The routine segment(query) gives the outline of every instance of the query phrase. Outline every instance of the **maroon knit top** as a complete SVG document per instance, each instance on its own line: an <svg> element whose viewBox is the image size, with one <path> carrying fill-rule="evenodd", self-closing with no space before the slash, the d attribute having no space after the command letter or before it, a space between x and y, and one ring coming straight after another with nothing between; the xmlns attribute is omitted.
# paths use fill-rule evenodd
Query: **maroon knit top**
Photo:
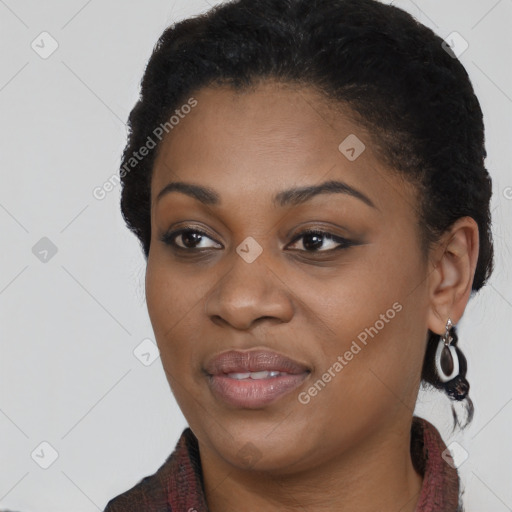
<svg viewBox="0 0 512 512"><path fill-rule="evenodd" d="M109 501L104 512L208 512L203 486L198 444L197 439L189 428L185 428L175 449L155 474L146 477L129 490ZM463 508L459 502L459 478L456 470L441 456L446 447L437 429L427 420L414 416L411 431L411 455L415 469L423 476L423 484L415 512L460 512Z"/></svg>

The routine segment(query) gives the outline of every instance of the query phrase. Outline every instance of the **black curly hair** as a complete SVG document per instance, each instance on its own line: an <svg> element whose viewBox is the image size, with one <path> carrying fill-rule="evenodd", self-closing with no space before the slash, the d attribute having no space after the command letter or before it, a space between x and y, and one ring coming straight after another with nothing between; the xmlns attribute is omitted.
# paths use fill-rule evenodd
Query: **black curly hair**
<svg viewBox="0 0 512 512"><path fill-rule="evenodd" d="M250 89L265 79L317 89L332 105L344 106L346 112L370 133L374 147L384 163L415 186L419 194L417 209L424 254L457 219L468 215L477 222L479 230L479 254L472 287L472 295L484 285L493 270L493 250L490 209L492 182L484 164L486 155L482 112L466 70L442 39L403 10L371 0L233 0L215 7L205 14L176 23L167 28L157 42L142 79L140 97L129 117L129 134L121 165L121 210L127 225L139 239L146 259L149 253L151 228L150 215L152 169L161 143L143 159L134 160L133 155L152 138L159 127L172 128L169 119L181 105L190 104L190 96L200 88L227 85L238 91ZM469 385L466 379L466 358L456 346L460 362L460 374L448 383L440 382L434 367L434 355L440 336L430 330L422 374L422 384L444 390L454 401L466 400L467 424L473 416L473 405L468 395ZM457 343L456 330L452 327L453 345Z"/></svg>

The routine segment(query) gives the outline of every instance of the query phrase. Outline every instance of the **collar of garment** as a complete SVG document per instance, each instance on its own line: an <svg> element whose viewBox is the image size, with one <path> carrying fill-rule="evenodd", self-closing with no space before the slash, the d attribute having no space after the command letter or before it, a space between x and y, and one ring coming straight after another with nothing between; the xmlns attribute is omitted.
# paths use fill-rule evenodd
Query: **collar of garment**
<svg viewBox="0 0 512 512"><path fill-rule="evenodd" d="M208 512L204 490L197 438L190 429L186 427L179 440L175 449L155 474L146 477L128 491L109 501L104 512L186 512ZM423 477L423 485L417 503L415 512L461 512L462 507L459 501L459 478L457 472L446 453L446 446L436 428L425 419L413 416L411 433L411 455L415 468Z"/></svg>

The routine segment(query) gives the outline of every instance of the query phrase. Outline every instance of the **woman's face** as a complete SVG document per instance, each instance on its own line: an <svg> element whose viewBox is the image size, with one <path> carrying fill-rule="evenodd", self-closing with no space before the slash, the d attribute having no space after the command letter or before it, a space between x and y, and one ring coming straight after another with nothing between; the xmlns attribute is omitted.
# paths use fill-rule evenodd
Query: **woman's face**
<svg viewBox="0 0 512 512"><path fill-rule="evenodd" d="M295 89L268 82L240 95L229 88L203 89L194 96L198 104L176 124L161 146L153 173L151 215L152 236L146 276L147 305L166 374L179 406L200 443L203 458L215 458L241 468L248 466L283 473L316 466L374 442L411 418L417 394L428 326L428 269L420 249L414 190L383 166L367 133L331 108L311 89ZM300 235L305 229L318 232ZM331 189L321 185L331 181Z"/></svg>

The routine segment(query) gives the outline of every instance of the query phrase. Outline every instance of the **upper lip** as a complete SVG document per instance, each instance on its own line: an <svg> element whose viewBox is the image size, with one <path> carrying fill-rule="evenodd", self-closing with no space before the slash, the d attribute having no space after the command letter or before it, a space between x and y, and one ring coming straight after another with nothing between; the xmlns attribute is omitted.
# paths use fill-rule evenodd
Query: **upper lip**
<svg viewBox="0 0 512 512"><path fill-rule="evenodd" d="M219 375L231 373L257 372L260 371L278 371L293 374L300 374L309 371L308 367L290 358L273 351L265 350L255 350L247 351L229 350L211 358L205 366L205 371L210 375Z"/></svg>

